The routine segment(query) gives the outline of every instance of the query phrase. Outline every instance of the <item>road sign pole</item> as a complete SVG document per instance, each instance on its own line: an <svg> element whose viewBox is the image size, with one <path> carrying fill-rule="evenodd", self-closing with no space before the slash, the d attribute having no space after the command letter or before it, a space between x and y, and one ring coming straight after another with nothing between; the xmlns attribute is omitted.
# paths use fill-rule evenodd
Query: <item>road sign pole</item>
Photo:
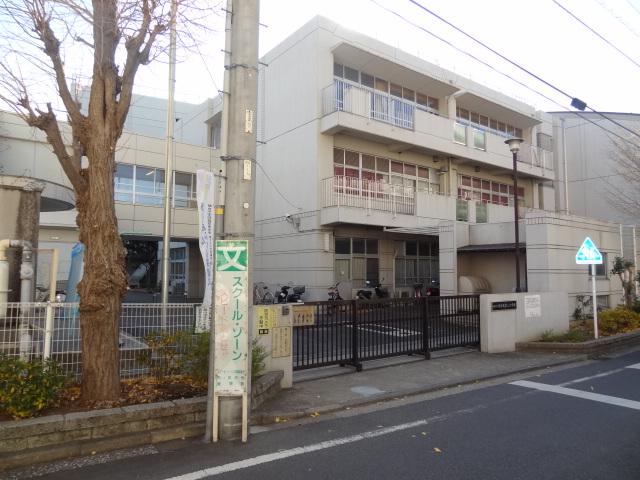
<svg viewBox="0 0 640 480"><path fill-rule="evenodd" d="M597 309L597 304L596 281L596 268L595 264L591 264L592 284L592 293L593 315L594 338L598 340L598 330Z"/></svg>

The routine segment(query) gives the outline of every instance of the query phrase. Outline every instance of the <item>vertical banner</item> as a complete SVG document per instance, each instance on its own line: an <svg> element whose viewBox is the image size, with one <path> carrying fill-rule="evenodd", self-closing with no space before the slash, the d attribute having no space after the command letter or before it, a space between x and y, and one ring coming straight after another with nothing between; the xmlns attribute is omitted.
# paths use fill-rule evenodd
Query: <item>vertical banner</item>
<svg viewBox="0 0 640 480"><path fill-rule="evenodd" d="M202 304L205 316L210 311L212 296L214 277L213 252L214 224L215 178L212 172L199 169L197 171L197 189L196 193L198 209L199 223L199 245L202 258L204 263L205 277L205 290Z"/></svg>
<svg viewBox="0 0 640 480"><path fill-rule="evenodd" d="M214 389L215 395L240 396L246 393L248 384L248 370L247 366L248 352L249 291L248 280L248 240L217 240L216 244L215 257L215 347Z"/></svg>

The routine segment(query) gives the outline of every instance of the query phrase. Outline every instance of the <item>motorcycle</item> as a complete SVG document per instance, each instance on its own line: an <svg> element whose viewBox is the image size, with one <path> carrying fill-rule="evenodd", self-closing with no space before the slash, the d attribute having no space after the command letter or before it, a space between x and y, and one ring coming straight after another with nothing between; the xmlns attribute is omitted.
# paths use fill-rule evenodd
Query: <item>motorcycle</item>
<svg viewBox="0 0 640 480"><path fill-rule="evenodd" d="M379 283L374 287L375 294L376 292L376 297L379 299L389 298L389 293L386 287L383 287L381 282L377 282ZM384 279L381 280L384 281Z"/></svg>
<svg viewBox="0 0 640 480"><path fill-rule="evenodd" d="M341 301L343 300L338 289L338 284L339 286L340 282L338 282L334 285L329 287L328 290L329 301L333 302L337 301Z"/></svg>
<svg viewBox="0 0 640 480"><path fill-rule="evenodd" d="M426 291L426 295L429 296L439 296L440 294L439 281L437 280L431 280L431 285Z"/></svg>
<svg viewBox="0 0 640 480"><path fill-rule="evenodd" d="M276 303L302 303L302 294L304 294L306 290L306 286L298 286L282 285L276 297ZM293 293L288 293L291 288L293 289Z"/></svg>
<svg viewBox="0 0 640 480"><path fill-rule="evenodd" d="M372 296L372 292L373 291L364 289L359 289L356 294L356 298L359 300L371 300ZM367 280L366 284L368 285L369 283Z"/></svg>
<svg viewBox="0 0 640 480"><path fill-rule="evenodd" d="M343 300L338 289L339 281L336 284L328 288L329 303L326 311L328 316L331 316L338 311L340 312L345 311L344 305L335 305L336 302L342 302Z"/></svg>

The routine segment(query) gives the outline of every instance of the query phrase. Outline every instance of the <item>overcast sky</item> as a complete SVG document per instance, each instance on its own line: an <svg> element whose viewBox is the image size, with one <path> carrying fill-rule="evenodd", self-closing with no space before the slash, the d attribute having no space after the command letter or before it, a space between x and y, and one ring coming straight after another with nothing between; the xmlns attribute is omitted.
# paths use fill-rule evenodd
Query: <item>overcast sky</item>
<svg viewBox="0 0 640 480"><path fill-rule="evenodd" d="M468 33L570 95L578 97L597 110L640 113L640 0L556 0L563 6L627 55L628 59L578 22L551 0L417 0L422 4ZM327 17L348 28L376 38L461 75L522 100L542 110L569 109L569 100L486 50L407 0L262 0L260 20L266 26L260 28L260 54L264 54L317 14ZM200 55L190 55L188 61L182 60L177 69L176 99L198 103L222 88L223 60L221 50L224 46L224 16L221 12L212 22L214 30L207 42L200 46ZM138 93L166 96L165 67L156 65L152 70L140 71ZM437 35L552 99L554 103L459 52L395 15L392 12Z"/></svg>

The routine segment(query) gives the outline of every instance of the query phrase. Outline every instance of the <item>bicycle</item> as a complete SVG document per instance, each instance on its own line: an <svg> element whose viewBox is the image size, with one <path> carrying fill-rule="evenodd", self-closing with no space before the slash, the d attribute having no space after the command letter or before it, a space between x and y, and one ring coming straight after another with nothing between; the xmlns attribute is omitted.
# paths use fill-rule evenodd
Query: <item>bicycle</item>
<svg viewBox="0 0 640 480"><path fill-rule="evenodd" d="M254 305L263 304L271 304L275 303L275 299L274 295L270 292L269 287L263 282L259 282L254 285L253 296L253 301Z"/></svg>

